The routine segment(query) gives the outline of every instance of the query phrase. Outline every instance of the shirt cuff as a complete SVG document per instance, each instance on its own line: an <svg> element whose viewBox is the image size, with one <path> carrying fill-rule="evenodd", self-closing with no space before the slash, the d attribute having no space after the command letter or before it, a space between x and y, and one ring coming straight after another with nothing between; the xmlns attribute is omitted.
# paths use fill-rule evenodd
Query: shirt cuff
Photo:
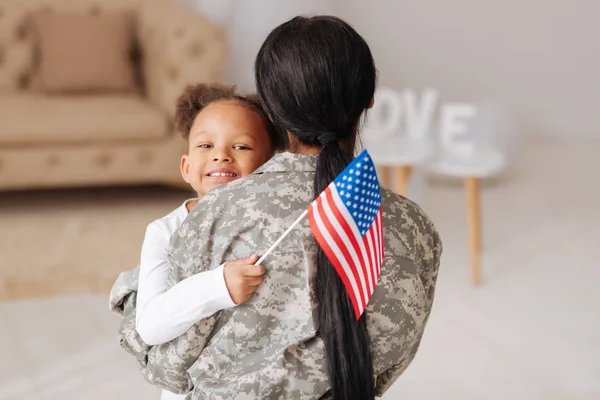
<svg viewBox="0 0 600 400"><path fill-rule="evenodd" d="M221 309L227 309L236 306L235 302L232 300L227 287L224 275L224 267L226 263L224 263L214 270L214 275L213 282L215 286L216 293L220 293L220 295L215 298L215 304L216 308Z"/></svg>

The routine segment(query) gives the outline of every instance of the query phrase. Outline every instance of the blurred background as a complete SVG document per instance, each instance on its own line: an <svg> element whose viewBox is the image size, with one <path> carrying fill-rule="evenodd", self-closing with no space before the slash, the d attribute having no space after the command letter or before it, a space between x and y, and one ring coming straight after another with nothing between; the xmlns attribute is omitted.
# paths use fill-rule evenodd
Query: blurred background
<svg viewBox="0 0 600 400"><path fill-rule="evenodd" d="M298 14L335 14L351 22L370 44L380 74L375 106L362 129L363 144L378 163L384 184L414 200L435 220L444 240L444 252L433 311L416 360L383 398L387 399L600 399L600 263L594 249L600 238L600 111L599 2L591 0L375 0L370 3L354 0L0 0L0 399L159 399L158 391L143 381L135 362L119 346L116 334L119 319L108 310L107 294L118 273L136 266L146 225L180 205L190 195L177 170L186 143L173 131L174 101L188 83L217 82L236 84L244 91L254 90L253 61L260 44L273 27Z"/></svg>

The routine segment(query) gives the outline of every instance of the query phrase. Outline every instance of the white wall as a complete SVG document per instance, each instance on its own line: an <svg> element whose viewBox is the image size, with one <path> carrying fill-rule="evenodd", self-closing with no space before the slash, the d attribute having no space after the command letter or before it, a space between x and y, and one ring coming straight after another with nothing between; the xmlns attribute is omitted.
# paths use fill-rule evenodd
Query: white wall
<svg viewBox="0 0 600 400"><path fill-rule="evenodd" d="M230 54L226 76L227 83L236 83L241 90L249 91L254 90L254 61L259 48L270 31L281 23L299 14L315 14L332 13L334 0L186 0L189 4L194 4L197 9L226 27L229 36Z"/></svg>
<svg viewBox="0 0 600 400"><path fill-rule="evenodd" d="M371 45L380 74L380 83L399 89L407 87L420 88L431 86L439 89L444 99L462 100L495 99L515 111L523 132L530 135L591 138L600 139L600 0L374 0L368 4L362 0L336 0L336 12L353 24Z"/></svg>

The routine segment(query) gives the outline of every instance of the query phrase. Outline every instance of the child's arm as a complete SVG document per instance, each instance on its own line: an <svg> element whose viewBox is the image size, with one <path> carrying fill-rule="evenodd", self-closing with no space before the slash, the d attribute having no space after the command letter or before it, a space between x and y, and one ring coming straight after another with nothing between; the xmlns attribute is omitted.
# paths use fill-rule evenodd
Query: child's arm
<svg viewBox="0 0 600 400"><path fill-rule="evenodd" d="M142 249L136 311L136 328L141 338L149 345L155 345L167 342L183 334L198 321L211 315L218 311L237 305L234 301L240 298L234 294L230 295L224 276L224 265L212 270L202 272L180 282L168 290L167 282L169 274L169 267L167 254L169 246L169 235L159 224L153 223L148 226Z"/></svg>

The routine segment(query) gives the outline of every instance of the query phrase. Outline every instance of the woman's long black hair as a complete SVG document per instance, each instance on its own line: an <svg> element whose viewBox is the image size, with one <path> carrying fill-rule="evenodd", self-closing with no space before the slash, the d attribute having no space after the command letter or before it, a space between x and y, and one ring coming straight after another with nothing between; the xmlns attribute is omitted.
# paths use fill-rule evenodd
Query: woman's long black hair
<svg viewBox="0 0 600 400"><path fill-rule="evenodd" d="M353 155L340 145L340 141L354 143L360 118L371 103L375 90L377 74L372 55L366 42L351 26L339 18L328 16L297 17L277 27L270 33L258 53L255 65L255 75L258 93L264 106L275 124L290 132L301 144L322 147L317 163L314 185L315 197L352 161ZM334 400L354 399L374 400L374 376L365 313L357 323L346 289L323 251L319 248L317 256L317 271L315 279L315 293L318 304L318 333L324 342L328 371Z"/></svg>

